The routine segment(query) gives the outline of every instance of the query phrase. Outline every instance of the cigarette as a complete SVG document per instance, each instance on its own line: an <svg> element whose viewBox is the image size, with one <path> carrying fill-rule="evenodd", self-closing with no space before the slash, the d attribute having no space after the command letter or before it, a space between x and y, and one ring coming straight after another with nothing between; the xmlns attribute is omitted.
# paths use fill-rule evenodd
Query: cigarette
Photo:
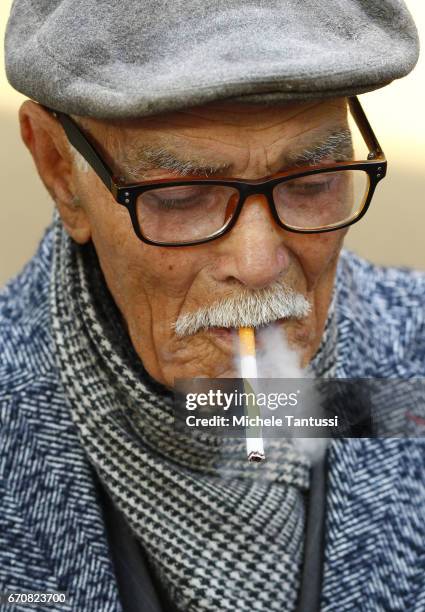
<svg viewBox="0 0 425 612"><path fill-rule="evenodd" d="M249 383L249 379L257 379L257 370L255 346L255 338L254 329L249 327L243 327L239 329L239 344L241 367L241 373L245 388L251 394L253 390ZM260 462L265 459L264 446L262 436L248 437L249 431L247 427L246 438L246 448L248 461L253 462ZM246 410L247 416L252 417L259 416L259 410L255 402L253 407L247 402ZM252 428L257 433L261 433L261 428Z"/></svg>

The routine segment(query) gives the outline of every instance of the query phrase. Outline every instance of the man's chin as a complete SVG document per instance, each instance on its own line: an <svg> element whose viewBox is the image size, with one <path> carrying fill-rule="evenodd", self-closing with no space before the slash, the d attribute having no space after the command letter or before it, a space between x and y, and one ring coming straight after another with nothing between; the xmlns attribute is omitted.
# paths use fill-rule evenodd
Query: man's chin
<svg viewBox="0 0 425 612"><path fill-rule="evenodd" d="M240 373L235 369L229 369L224 372L220 373L213 378L222 379L231 379L240 378Z"/></svg>

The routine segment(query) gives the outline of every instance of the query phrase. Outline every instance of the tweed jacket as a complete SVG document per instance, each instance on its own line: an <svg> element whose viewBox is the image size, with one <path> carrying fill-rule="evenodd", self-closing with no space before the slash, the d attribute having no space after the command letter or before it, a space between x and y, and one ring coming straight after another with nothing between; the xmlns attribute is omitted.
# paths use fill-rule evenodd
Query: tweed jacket
<svg viewBox="0 0 425 612"><path fill-rule="evenodd" d="M51 231L49 227L35 255L20 274L9 282L0 295L0 591L68 592L68 600L59 610L86 612L118 612L122 609L104 522L91 466L79 441L59 379L51 338L49 312L49 288L52 248ZM344 438L332 442L328 451L328 479L326 506L323 583L320 608L323 612L360 611L393 611L420 612L425 610L425 445L421 438L353 439ZM337 377L423 378L425 374L425 274L404 269L377 267L344 250L340 257L336 279L338 334ZM14 610L41 609L27 604ZM0 603L1 612L11 609Z"/></svg>

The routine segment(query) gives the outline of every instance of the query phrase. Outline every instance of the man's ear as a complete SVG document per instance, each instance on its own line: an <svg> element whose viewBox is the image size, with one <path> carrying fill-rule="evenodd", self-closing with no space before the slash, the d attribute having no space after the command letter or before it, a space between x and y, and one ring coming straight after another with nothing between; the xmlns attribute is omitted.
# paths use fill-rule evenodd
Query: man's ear
<svg viewBox="0 0 425 612"><path fill-rule="evenodd" d="M25 101L20 109L19 116L22 139L32 155L40 177L56 204L66 229L73 239L81 244L87 242L91 236L90 222L87 213L82 205L76 205L76 177L72 154L61 125L53 116L40 105L32 101Z"/></svg>

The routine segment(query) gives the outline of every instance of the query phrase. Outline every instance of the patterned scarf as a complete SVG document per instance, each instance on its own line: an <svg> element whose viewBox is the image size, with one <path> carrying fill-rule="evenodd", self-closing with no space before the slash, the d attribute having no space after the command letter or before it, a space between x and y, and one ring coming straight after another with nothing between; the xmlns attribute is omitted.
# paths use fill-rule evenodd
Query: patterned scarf
<svg viewBox="0 0 425 612"><path fill-rule="evenodd" d="M51 310L53 334L62 381L83 448L102 481L141 543L153 569L173 605L179 610L193 612L295 610L302 566L305 517L305 499L309 483L309 465L287 440L267 440L267 461L260 465L247 463L244 440L213 437L205 434L188 438L173 431L172 394L149 376L132 346L117 308L107 288L92 243L81 247L70 239L56 213L54 233L54 261L51 285ZM334 361L335 340L330 316L322 346L313 363L317 372Z"/></svg>

